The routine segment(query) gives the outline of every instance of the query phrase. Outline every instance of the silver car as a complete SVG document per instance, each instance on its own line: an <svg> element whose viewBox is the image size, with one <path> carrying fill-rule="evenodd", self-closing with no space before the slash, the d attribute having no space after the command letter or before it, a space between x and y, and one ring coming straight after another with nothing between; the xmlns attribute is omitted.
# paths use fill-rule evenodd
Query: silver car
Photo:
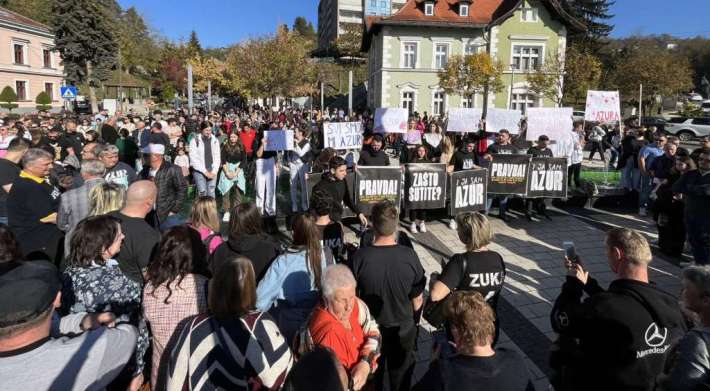
<svg viewBox="0 0 710 391"><path fill-rule="evenodd" d="M675 135L679 137L681 141L688 141L694 138L696 138L710 135L710 117L702 117L698 118L692 118L671 120L666 126L665 130L667 133Z"/></svg>

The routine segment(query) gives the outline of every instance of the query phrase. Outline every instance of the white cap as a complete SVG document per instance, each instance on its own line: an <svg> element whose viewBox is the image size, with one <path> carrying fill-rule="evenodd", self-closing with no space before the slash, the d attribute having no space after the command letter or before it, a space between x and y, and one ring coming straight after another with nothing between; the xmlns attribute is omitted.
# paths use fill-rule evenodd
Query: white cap
<svg viewBox="0 0 710 391"><path fill-rule="evenodd" d="M146 154L153 154L164 155L165 153L165 146L161 144L149 144L147 147L143 148L142 152Z"/></svg>

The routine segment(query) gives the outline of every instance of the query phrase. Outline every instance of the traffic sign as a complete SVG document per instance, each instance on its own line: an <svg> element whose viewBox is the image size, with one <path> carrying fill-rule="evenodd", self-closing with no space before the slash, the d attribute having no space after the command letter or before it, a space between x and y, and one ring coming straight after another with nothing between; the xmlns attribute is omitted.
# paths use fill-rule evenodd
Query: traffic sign
<svg viewBox="0 0 710 391"><path fill-rule="evenodd" d="M62 86L60 90L62 98L66 100L71 100L76 99L77 95L77 88L74 86Z"/></svg>

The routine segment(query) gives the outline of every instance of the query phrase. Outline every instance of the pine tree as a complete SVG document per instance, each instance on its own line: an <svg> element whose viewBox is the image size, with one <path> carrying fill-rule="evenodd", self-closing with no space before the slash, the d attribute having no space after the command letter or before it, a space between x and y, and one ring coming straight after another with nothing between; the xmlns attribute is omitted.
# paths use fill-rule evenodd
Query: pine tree
<svg viewBox="0 0 710 391"><path fill-rule="evenodd" d="M196 32L193 29L190 34L189 42L188 40L187 45L187 53L189 58L201 57L203 54L203 50L199 40Z"/></svg>
<svg viewBox="0 0 710 391"><path fill-rule="evenodd" d="M610 7L615 4L616 0L567 0L565 3L567 11L584 23L587 27L587 32L571 33L570 38L573 43L583 43L591 46L592 49L597 50L603 45L603 39L609 36L614 27L607 22L615 16L610 13Z"/></svg>
<svg viewBox="0 0 710 391"><path fill-rule="evenodd" d="M315 39L316 33L313 24L308 22L304 17L300 16L295 19L293 26L293 31L297 33L303 37L307 39Z"/></svg>
<svg viewBox="0 0 710 391"><path fill-rule="evenodd" d="M95 88L110 77L111 71L116 64L118 46L110 26L112 18L107 14L101 4L94 0L55 0L53 10L54 19L55 45L62 57L67 82L73 85L81 83L88 83L91 105L94 112L98 111Z"/></svg>

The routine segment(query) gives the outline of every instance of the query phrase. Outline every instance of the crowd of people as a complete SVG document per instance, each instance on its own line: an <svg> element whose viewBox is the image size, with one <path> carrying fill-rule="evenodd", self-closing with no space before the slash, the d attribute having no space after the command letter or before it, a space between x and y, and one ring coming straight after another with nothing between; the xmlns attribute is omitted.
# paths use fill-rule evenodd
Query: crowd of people
<svg viewBox="0 0 710 391"><path fill-rule="evenodd" d="M647 279L652 250L637 231L621 228L608 231L606 245L610 270L618 277L605 292L590 276L580 255L564 259L569 274L550 316L558 336L551 359L552 383L559 390L686 388L708 383L707 330L710 320L710 268L706 266L709 254L710 140L695 154L678 154L676 141L660 133L644 146L633 129L622 136L594 128L588 136L580 123L553 146L545 135L532 144L525 141L525 124L515 131L501 130L489 142L484 131L473 135L447 134L437 119L415 114L403 135L373 134L373 116L289 109L277 111L255 108L221 113L152 112L150 116L102 112L90 118L23 117L0 124L0 364L2 389L199 389L454 390L470 389L534 390L534 380L521 353L499 346L498 300L506 281L506 261L489 247L495 237L487 216L495 201L504 220L510 196L489 196L485 210L448 217L466 251L449 258L438 275L427 276L407 233L400 229L400 207L388 201L377 203L366 216L353 199L346 178L352 167L415 163L446 163L450 173L485 166L501 154L568 157L570 185L580 186L580 170L586 141L605 159L605 139L610 138L625 180L634 181L642 202L654 203L662 246L682 252L686 233L697 264L683 270L685 314L673 296L658 289ZM362 151L338 151L323 147L322 122L362 121L364 144ZM279 172L289 171L290 213L288 242L274 234ZM423 319L435 328L431 365L422 378L413 379L417 341ZM266 150L266 130L294 129L294 148L289 151ZM347 243L344 233L344 207L360 222L359 243ZM409 233L427 232L427 210L408 210ZM524 200L525 216L549 217L544 199ZM700 327L692 330L689 313L697 314ZM310 176L318 182L309 190Z"/></svg>

